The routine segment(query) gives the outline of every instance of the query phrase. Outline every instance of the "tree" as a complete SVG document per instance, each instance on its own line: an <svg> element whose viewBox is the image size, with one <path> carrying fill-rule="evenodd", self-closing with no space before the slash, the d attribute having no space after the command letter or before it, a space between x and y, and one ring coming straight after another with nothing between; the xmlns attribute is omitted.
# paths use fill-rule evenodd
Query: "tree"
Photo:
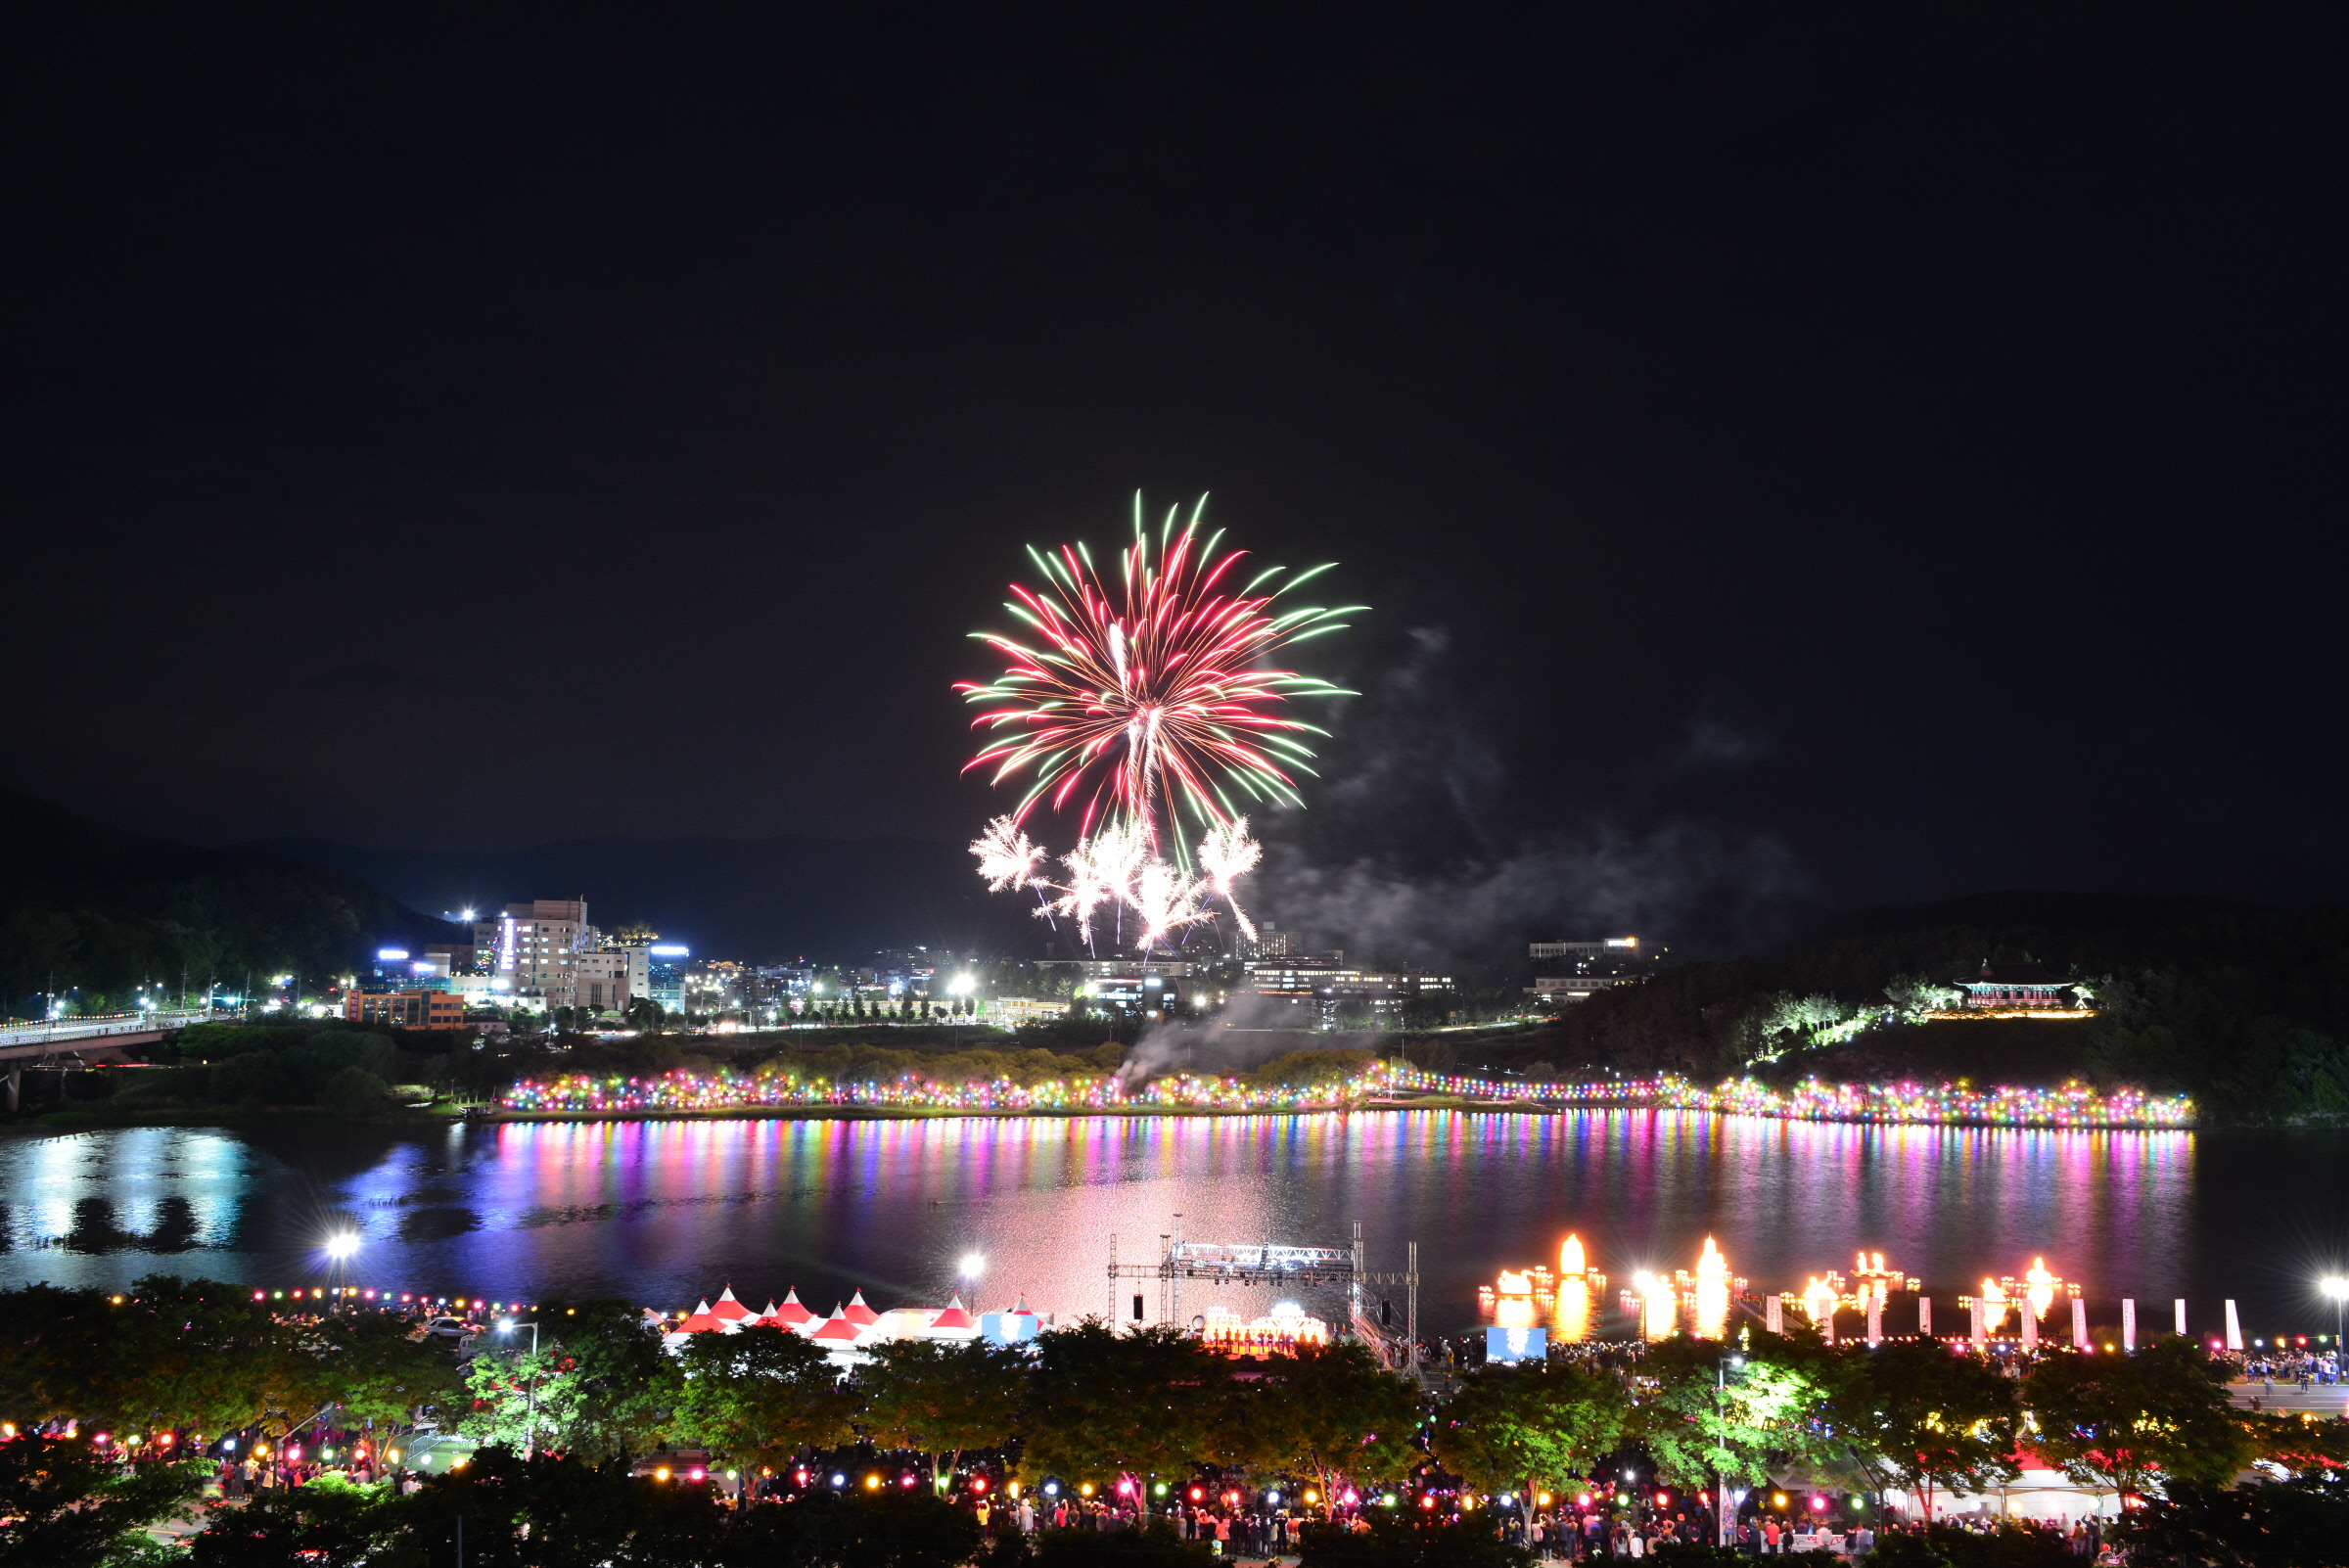
<svg viewBox="0 0 2349 1568"><path fill-rule="evenodd" d="M411 1320L392 1314L350 1312L333 1314L296 1332L296 1348L306 1364L298 1360L292 1386L301 1391L299 1403L316 1409L338 1406L352 1419L390 1424L404 1422L414 1407L438 1405L457 1394L465 1385L443 1341L414 1338Z"/></svg>
<svg viewBox="0 0 2349 1568"><path fill-rule="evenodd" d="M1324 1497L1337 1497L1343 1479L1398 1478L1412 1468L1418 1453L1411 1441L1420 1424L1421 1403L1415 1388L1381 1368L1364 1346L1352 1344L1307 1350L1292 1359L1271 1363L1249 1397L1261 1407L1265 1461L1269 1468L1316 1480Z"/></svg>
<svg viewBox="0 0 2349 1568"><path fill-rule="evenodd" d="M1225 1436L1213 1419L1228 1377L1228 1363L1176 1329L1151 1326L1123 1336L1096 1318L1041 1336L1028 1386L1021 1426L1022 1469L1037 1480L1053 1475L1067 1481L1107 1480L1120 1474L1175 1475L1225 1456Z"/></svg>
<svg viewBox="0 0 2349 1568"><path fill-rule="evenodd" d="M1899 1013L1908 1018L1920 1018L1927 1014L1956 1007L1963 995L1959 990L1918 975L1904 975L1893 978L1884 988L1886 995Z"/></svg>
<svg viewBox="0 0 2349 1568"><path fill-rule="evenodd" d="M2341 1562L2349 1536L2349 1482L2319 1468L2292 1478L2225 1488L2188 1481L2165 1481L2161 1494L2129 1512L2119 1534L2140 1559L2157 1562L2192 1562L2214 1568L2328 1568Z"/></svg>
<svg viewBox="0 0 2349 1568"><path fill-rule="evenodd" d="M520 1448L530 1425L537 1444L601 1464L652 1447L679 1391L677 1360L665 1353L660 1333L633 1309L615 1302L542 1306L538 1351L510 1358L477 1356L469 1371L474 1407L461 1424L469 1434Z"/></svg>
<svg viewBox="0 0 2349 1568"><path fill-rule="evenodd" d="M675 1417L686 1438L739 1468L781 1467L803 1449L835 1447L850 1440L857 1397L844 1386L825 1350L799 1334L767 1324L730 1333L710 1332L689 1336L679 1360L683 1382Z"/></svg>
<svg viewBox="0 0 2349 1568"><path fill-rule="evenodd" d="M135 1470L96 1456L88 1443L28 1433L0 1443L0 1564L65 1568L134 1563L147 1555L146 1527L178 1512L202 1487L201 1465L151 1465Z"/></svg>
<svg viewBox="0 0 2349 1568"><path fill-rule="evenodd" d="M254 1300L253 1291L207 1279L154 1275L135 1281L129 1304L145 1314L146 1327L126 1337L119 1351L148 1357L144 1396L151 1404L150 1422L216 1433L253 1424L280 1438L318 1411L317 1361L299 1350L297 1325L279 1320L269 1303ZM150 1346L158 1330L169 1341L168 1349L158 1355Z"/></svg>
<svg viewBox="0 0 2349 1568"><path fill-rule="evenodd" d="M878 1494L846 1496L821 1488L779 1505L747 1509L733 1521L726 1544L731 1561L756 1564L786 1564L796 1568L953 1568L971 1561L981 1543L981 1529L971 1514L927 1492L888 1488Z"/></svg>
<svg viewBox="0 0 2349 1568"><path fill-rule="evenodd" d="M2108 1356L2065 1351L2044 1355L2023 1380L2022 1398L2035 1425L2034 1446L2078 1484L2115 1487L2125 1502L2142 1496L2153 1477L2224 1487L2254 1454L2248 1427L2232 1409L2224 1388L2225 1369L2190 1340L2166 1336L2131 1355Z"/></svg>
<svg viewBox="0 0 2349 1568"><path fill-rule="evenodd" d="M215 1509L204 1530L189 1541L189 1561L197 1568L282 1568L289 1564L307 1564L319 1568L353 1568L369 1560L387 1524L392 1497L388 1486L361 1487L330 1472L300 1487L253 1498L241 1507Z"/></svg>
<svg viewBox="0 0 2349 1568"><path fill-rule="evenodd" d="M1954 1525L1931 1524L1920 1531L1888 1531L1878 1537L1875 1550L1865 1559L1870 1568L2072 1568L2082 1560L2072 1555L2066 1538L2057 1532L2005 1520L1994 1532L1983 1533Z"/></svg>
<svg viewBox="0 0 2349 1568"><path fill-rule="evenodd" d="M2014 1383L1982 1361L1930 1341L1884 1343L1858 1363L1859 1375L1831 1406L1832 1419L1873 1462L1923 1500L1925 1519L1932 1520L1934 1488L1980 1493L2020 1473L2013 1461L2020 1411Z"/></svg>
<svg viewBox="0 0 2349 1568"><path fill-rule="evenodd" d="M666 1021L666 1014L660 1003L648 994L631 997L625 1012L625 1020L630 1027L642 1033L653 1033L663 1028Z"/></svg>
<svg viewBox="0 0 2349 1568"><path fill-rule="evenodd" d="M1623 1441L1630 1402L1621 1384L1611 1375L1572 1364L1542 1362L1487 1365L1471 1375L1438 1414L1431 1452L1442 1465L1483 1491L1560 1489Z"/></svg>
<svg viewBox="0 0 2349 1568"><path fill-rule="evenodd" d="M400 1500L378 1523L377 1548L369 1559L395 1568L440 1568L454 1561L461 1529L465 1568L597 1568L645 1560L632 1549L647 1521L650 1483L631 1480L625 1465L592 1466L571 1456L540 1453L526 1461L508 1446L481 1448L464 1467L432 1479L415 1495ZM716 1512L708 1488L680 1488L671 1506ZM678 1534L681 1521L671 1520L668 1534Z"/></svg>
<svg viewBox="0 0 2349 1568"><path fill-rule="evenodd" d="M1645 1441L1661 1477L1685 1489L1702 1488L1715 1473L1727 1482L1753 1485L1765 1481L1774 1460L1791 1460L1816 1467L1841 1459L1841 1443L1819 1418L1844 1372L1842 1357L1822 1346L1816 1335L1795 1334L1777 1338L1764 1335L1736 1367L1724 1366L1729 1347L1705 1340L1671 1340L1651 1347L1641 1368L1659 1387L1639 1405L1632 1431Z"/></svg>
<svg viewBox="0 0 2349 1568"><path fill-rule="evenodd" d="M944 1488L962 1453L1002 1447L1016 1429L1026 1383L1026 1360L1020 1354L977 1341L955 1346L933 1341L897 1341L875 1348L873 1363L858 1372L858 1388L865 1400L861 1425L880 1448L915 1451L931 1456L934 1485Z"/></svg>

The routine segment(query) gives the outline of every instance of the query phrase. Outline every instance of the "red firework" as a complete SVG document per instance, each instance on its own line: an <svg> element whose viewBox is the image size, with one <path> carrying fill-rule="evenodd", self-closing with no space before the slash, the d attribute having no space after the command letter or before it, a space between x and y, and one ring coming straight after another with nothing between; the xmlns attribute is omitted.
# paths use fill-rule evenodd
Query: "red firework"
<svg viewBox="0 0 2349 1568"><path fill-rule="evenodd" d="M1360 607L1276 609L1275 601L1328 567L1286 577L1280 567L1261 571L1242 587L1228 586L1245 553L1217 553L1221 536L1197 533L1204 498L1183 527L1170 511L1153 550L1137 502L1133 542L1122 553L1115 589L1099 576L1082 544L1030 553L1044 576L1041 588L1013 584L1007 608L1030 628L1026 638L974 632L1010 660L1003 673L988 683L958 683L967 700L986 705L973 723L992 736L964 769L990 767L996 784L1026 775L1029 786L1013 816L1022 821L1041 802L1057 810L1082 803L1081 838L1107 816L1139 824L1154 852L1160 844L1160 818L1179 806L1204 824L1228 824L1255 803L1300 803L1293 773L1312 773L1307 735L1326 733L1280 711L1290 696L1346 694L1323 680L1266 665L1275 650L1344 625L1337 618Z"/></svg>

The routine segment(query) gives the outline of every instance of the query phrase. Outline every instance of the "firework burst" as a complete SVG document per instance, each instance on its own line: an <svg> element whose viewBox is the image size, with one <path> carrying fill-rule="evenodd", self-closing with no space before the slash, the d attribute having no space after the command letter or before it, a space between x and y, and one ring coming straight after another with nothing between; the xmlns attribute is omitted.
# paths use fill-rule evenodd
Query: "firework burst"
<svg viewBox="0 0 2349 1568"><path fill-rule="evenodd" d="M1247 836L1245 817L1213 826L1198 847L1198 861L1205 873L1206 892L1224 899L1241 934L1252 943L1257 937L1257 929L1238 900L1235 889L1237 880L1255 869L1262 859L1262 848Z"/></svg>
<svg viewBox="0 0 2349 1568"><path fill-rule="evenodd" d="M1081 838L1114 817L1138 824L1155 854L1178 813L1211 827L1239 818L1244 802L1301 804L1295 775L1312 773L1308 736L1325 733L1282 711L1290 696L1345 694L1325 681L1268 665L1278 650L1345 625L1339 618L1359 607L1280 609L1277 601L1328 568L1292 575L1270 567L1235 586L1244 552L1218 552L1221 534L1200 535L1200 504L1178 529L1178 512L1170 511L1153 543L1136 497L1134 536L1111 578L1099 575L1082 544L1030 552L1045 579L1038 588L1013 584L1007 608L1027 628L1022 634L975 633L1010 662L993 681L956 686L980 711L972 722L990 737L965 769L989 769L992 782L1026 784L1012 821L1022 825L1038 805L1082 809Z"/></svg>
<svg viewBox="0 0 2349 1568"><path fill-rule="evenodd" d="M1352 608L1278 607L1277 600L1327 568L1287 576L1274 567L1234 587L1241 552L1218 553L1221 535L1198 532L1204 498L1184 525L1171 510L1152 543L1136 495L1133 541L1122 554L1114 592L1082 544L1030 553L1044 576L1041 588L1013 585L1008 609L1029 628L1021 637L977 633L1011 663L995 680L956 687L982 710L972 722L990 736L965 769L989 768L993 782L1025 786L1017 809L992 820L971 848L991 890L1035 887L1042 918L1069 917L1088 948L1105 914L1114 913L1120 943L1130 910L1143 952L1214 918L1207 902L1221 899L1246 938L1257 934L1236 894L1236 883L1260 864L1262 849L1248 837L1242 802L1302 804L1294 775L1312 773L1307 736L1323 732L1284 712L1290 696L1348 694L1322 680L1268 666L1277 650L1341 626ZM1065 882L1041 874L1046 853L1028 838L1023 825L1039 805L1082 811L1077 847L1058 860ZM1186 814L1204 830L1194 863L1179 823Z"/></svg>

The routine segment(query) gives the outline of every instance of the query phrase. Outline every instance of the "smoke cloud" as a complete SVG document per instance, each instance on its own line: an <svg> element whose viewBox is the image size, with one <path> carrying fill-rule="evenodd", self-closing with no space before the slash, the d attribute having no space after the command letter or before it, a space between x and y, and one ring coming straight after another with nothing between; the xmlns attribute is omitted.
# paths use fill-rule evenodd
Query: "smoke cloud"
<svg viewBox="0 0 2349 1568"><path fill-rule="evenodd" d="M1651 715L1652 745L1631 768L1597 779L1557 762L1565 715L1589 704L1562 688L1557 715L1496 710L1494 682L1476 678L1445 626L1410 627L1359 698L1338 711L1307 809L1269 813L1258 823L1267 857L1253 887L1259 914L1321 948L1344 946L1350 959L1439 964L1523 957L1522 943L1636 932L1686 953L1747 949L1776 938L1807 909L1815 882L1794 852L1773 833L1740 825L1721 803L1735 799L1776 748L1769 732L1738 727L1712 711Z"/></svg>
<svg viewBox="0 0 2349 1568"><path fill-rule="evenodd" d="M1244 994L1235 996L1209 1019L1196 1022L1172 1021L1154 1026L1133 1042L1118 1072L1119 1084L1129 1092L1155 1079L1176 1072L1242 1073L1300 1049L1374 1049L1379 1036L1365 1031L1324 1032L1314 1029L1307 1009L1282 999Z"/></svg>

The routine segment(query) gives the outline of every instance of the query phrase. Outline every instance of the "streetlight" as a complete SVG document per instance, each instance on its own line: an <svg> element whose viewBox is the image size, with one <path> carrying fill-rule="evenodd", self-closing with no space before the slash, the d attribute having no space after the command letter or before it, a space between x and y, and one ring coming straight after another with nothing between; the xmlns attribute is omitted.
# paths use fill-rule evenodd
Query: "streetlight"
<svg viewBox="0 0 2349 1568"><path fill-rule="evenodd" d="M2349 1308L2349 1279L2339 1275L2328 1275L2321 1281L2321 1290L2334 1301L2336 1309L2336 1324L2335 1347L2336 1376L2349 1372L2349 1352L2343 1352L2342 1341L2345 1308Z"/></svg>
<svg viewBox="0 0 2349 1568"><path fill-rule="evenodd" d="M1744 1359L1740 1353L1717 1358L1716 1421L1716 1468L1714 1498L1717 1545L1729 1546L1727 1495L1724 1473L1726 1451L1722 1438L1724 1424L1722 1407L1726 1391L1726 1371L1731 1367L1743 1368Z"/></svg>
<svg viewBox="0 0 2349 1568"><path fill-rule="evenodd" d="M534 1445L534 1399L539 1326L536 1320L521 1324L509 1316L500 1319L496 1325L499 1335L509 1334L519 1327L528 1327L532 1335L531 1352L533 1362L530 1375L526 1385L526 1439L524 1458L527 1462L532 1455Z"/></svg>

